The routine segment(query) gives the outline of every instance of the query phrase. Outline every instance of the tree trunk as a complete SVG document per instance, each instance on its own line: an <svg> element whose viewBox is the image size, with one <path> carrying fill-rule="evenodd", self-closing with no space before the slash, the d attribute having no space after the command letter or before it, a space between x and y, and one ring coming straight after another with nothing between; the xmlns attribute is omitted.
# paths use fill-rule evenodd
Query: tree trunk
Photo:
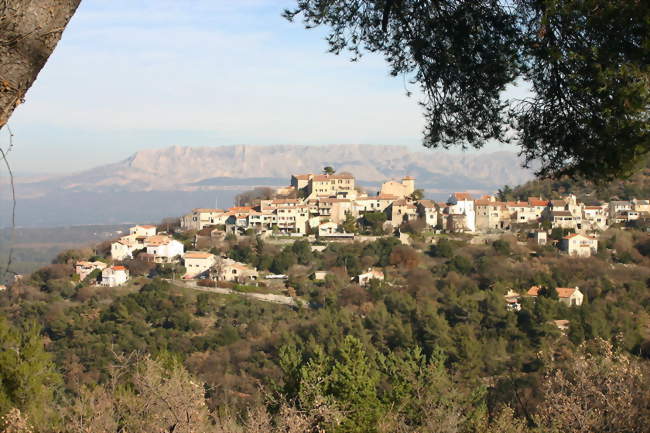
<svg viewBox="0 0 650 433"><path fill-rule="evenodd" d="M56 46L60 39L63 31L82 0L0 0L0 129L5 125L16 107L24 101L25 95Z"/></svg>

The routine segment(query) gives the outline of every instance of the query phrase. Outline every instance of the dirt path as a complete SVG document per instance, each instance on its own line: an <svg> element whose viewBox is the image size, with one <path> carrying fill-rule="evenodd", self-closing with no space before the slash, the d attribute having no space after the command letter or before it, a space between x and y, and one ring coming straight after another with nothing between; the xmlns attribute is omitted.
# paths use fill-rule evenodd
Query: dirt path
<svg viewBox="0 0 650 433"><path fill-rule="evenodd" d="M306 302L300 299L287 296L273 294L251 293L247 293L225 288L218 288L198 286L196 282L186 281L182 282L175 280L172 284L180 285L190 289L213 293L231 295L236 295L250 298L265 302L269 302L279 304L290 306L307 306Z"/></svg>

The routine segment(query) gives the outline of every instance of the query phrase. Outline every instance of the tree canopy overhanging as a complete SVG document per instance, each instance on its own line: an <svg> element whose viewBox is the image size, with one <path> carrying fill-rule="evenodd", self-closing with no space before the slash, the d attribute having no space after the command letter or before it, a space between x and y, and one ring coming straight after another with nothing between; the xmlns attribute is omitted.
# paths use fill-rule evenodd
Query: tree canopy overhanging
<svg viewBox="0 0 650 433"><path fill-rule="evenodd" d="M283 13L289 21L301 17L307 28L325 26L331 28L327 37L330 52L338 54L348 50L356 61L365 51L384 54L392 76L404 75L421 87L424 97L421 102L426 120L423 144L427 147L480 148L490 140L518 144L526 165L539 164L537 174L544 177L579 174L591 179L605 180L628 175L650 150L648 109L650 104L650 2L639 0L297 0L296 7ZM519 99L509 98L504 94L508 85L523 84L531 88L531 96Z"/></svg>

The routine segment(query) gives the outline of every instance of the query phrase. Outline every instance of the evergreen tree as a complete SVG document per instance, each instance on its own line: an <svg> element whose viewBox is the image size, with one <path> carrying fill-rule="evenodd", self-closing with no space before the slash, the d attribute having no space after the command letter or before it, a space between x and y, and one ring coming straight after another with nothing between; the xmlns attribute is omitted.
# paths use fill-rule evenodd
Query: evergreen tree
<svg viewBox="0 0 650 433"><path fill-rule="evenodd" d="M32 323L26 325L23 330L12 326L5 318L0 318L0 414L4 414L14 407L27 414L31 421L37 426L46 424L52 415L53 398L56 387L61 383L61 379L56 370L50 354L45 352L39 327Z"/></svg>
<svg viewBox="0 0 650 433"><path fill-rule="evenodd" d="M378 378L376 371L371 365L362 343L357 339L348 335L344 340L338 352L331 372L329 389L331 394L343 407L347 411L347 416L338 430L344 432L369 432L374 430L380 407L376 389Z"/></svg>
<svg viewBox="0 0 650 433"><path fill-rule="evenodd" d="M358 231L357 223L356 218L354 218L350 212L346 212L345 215L345 219L343 223L341 225L344 232L349 233L357 233Z"/></svg>

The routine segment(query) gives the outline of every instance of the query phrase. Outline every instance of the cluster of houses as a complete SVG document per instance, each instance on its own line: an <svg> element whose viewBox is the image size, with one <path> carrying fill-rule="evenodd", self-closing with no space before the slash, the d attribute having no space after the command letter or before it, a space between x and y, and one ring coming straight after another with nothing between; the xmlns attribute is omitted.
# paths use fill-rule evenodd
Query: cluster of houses
<svg viewBox="0 0 650 433"><path fill-rule="evenodd" d="M251 229L259 233L271 232L294 236L316 234L323 239L339 239L354 238L355 233L347 233L344 228L352 221L358 222L370 213L383 214L384 227L386 231L399 228L405 222L422 221L429 229L451 233L484 233L499 232L519 227L531 227L530 235L539 244L547 243L547 230L556 228L567 229L572 232L560 241L559 247L570 255L587 256L595 254L598 249L597 233L611 225L650 217L650 202L646 200L614 201L593 206L580 203L573 194L558 200L548 200L530 197L527 201L509 202L499 201L495 196L487 195L476 199L468 192L454 192L444 203L423 199L415 184L415 178L409 176L383 183L376 194L370 195L357 186L354 176L347 173L336 174L307 174L293 175L289 186L277 189L275 198L258 201L254 206L239 206L226 209L195 209L181 218L181 226L183 230L196 232L196 245L204 237L224 236L228 232L237 233ZM186 271L182 278L207 278L226 281L244 281L258 279L257 270L243 263L202 251L185 251L184 244L150 224L131 227L128 234L111 243L111 257L115 261L137 258L144 261L158 264L183 263ZM96 269L101 271L101 284L112 287L124 284L129 278L128 269L122 266L109 266L102 262L81 262L76 263L76 271L82 280ZM370 280L383 278L383 272L372 269L357 277L359 284L364 285Z"/></svg>
<svg viewBox="0 0 650 433"><path fill-rule="evenodd" d="M78 261L75 265L75 272L83 282L93 271L98 270L101 272L101 278L100 283L102 286L113 287L119 286L127 282L129 278L129 270L124 266L116 265L110 266L104 262L98 261L88 262L90 261Z"/></svg>
<svg viewBox="0 0 650 433"><path fill-rule="evenodd" d="M166 234L157 234L157 228L153 225L138 225L130 228L129 235L124 236L111 244L111 257L115 260L123 260L133 258L135 252L144 253L139 259L158 263L171 263L176 262L179 257L183 255L184 248L183 243Z"/></svg>
<svg viewBox="0 0 650 433"><path fill-rule="evenodd" d="M415 178L405 177L400 182L392 181L384 183L378 195L370 196L359 190L352 174L292 175L290 186L278 189L276 199L263 200L255 207L233 207L226 210L216 209L196 209L181 218L182 229L199 231L209 226L227 226L244 229L269 230L274 229L284 234L303 235L314 232L324 237L348 237L352 234L343 232L341 226L348 216L358 219L368 212L378 212L387 214L387 224L398 226L404 221L417 218L416 202L412 197L415 191Z"/></svg>
<svg viewBox="0 0 650 433"><path fill-rule="evenodd" d="M208 278L220 281L241 281L256 280L258 276L257 270L244 263L240 263L225 257L220 257L210 253L201 251L184 251L184 244L165 233L158 233L155 225L137 225L129 229L129 234L120 238L111 244L111 258L115 261L137 258L139 260L152 263L169 264L183 263L186 270L185 274L178 276L185 279ZM129 271L125 266L117 265L110 266L102 261L78 261L75 265L75 272L83 282L93 271L97 270L101 272L100 284L109 287L115 287L125 284L129 279Z"/></svg>
<svg viewBox="0 0 650 433"><path fill-rule="evenodd" d="M508 202L500 201L494 196L486 195L476 199L468 192L455 192L444 202L421 199L416 192L415 178L408 176L398 181L393 180L383 183L376 195L369 195L356 186L354 175L344 173L340 174L304 174L291 176L291 185L277 190L277 198L259 201L259 205L225 209L195 209L181 218L181 228L200 232L225 226L233 231L253 229L259 232L276 231L282 234L300 236L312 233L322 238L353 238L355 234L344 231L344 222L351 217L357 222L369 213L383 213L385 217L385 230L395 229L405 222L421 220L430 228L451 233L488 233L508 230L525 225L533 227L560 228L575 232L560 242L559 247L571 255L588 256L597 252L598 242L593 234L606 229L612 224L622 223L650 217L650 200L613 201L596 205L587 205L578 201L575 195L569 195L559 200L548 200L532 197L525 201ZM535 230L531 233L541 245L547 242L546 231Z"/></svg>

